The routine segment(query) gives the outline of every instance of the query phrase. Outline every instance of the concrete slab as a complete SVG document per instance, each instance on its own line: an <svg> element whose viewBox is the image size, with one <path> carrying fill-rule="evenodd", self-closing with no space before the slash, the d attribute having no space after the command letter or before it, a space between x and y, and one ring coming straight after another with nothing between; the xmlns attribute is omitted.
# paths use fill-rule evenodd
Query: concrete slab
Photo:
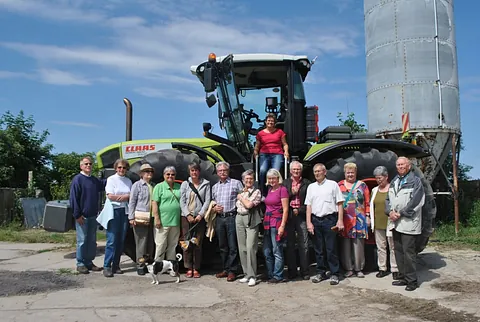
<svg viewBox="0 0 480 322"><path fill-rule="evenodd" d="M147 313L136 309L61 309L59 310L31 310L23 312L15 311L2 311L1 321L26 321L45 322L58 321L71 322L86 321L93 322L116 321L150 322L153 319Z"/></svg>

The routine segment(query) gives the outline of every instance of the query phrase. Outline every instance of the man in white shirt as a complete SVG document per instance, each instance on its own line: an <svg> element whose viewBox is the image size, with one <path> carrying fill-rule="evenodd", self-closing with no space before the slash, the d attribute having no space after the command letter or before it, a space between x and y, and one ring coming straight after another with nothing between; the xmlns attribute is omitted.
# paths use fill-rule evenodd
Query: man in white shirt
<svg viewBox="0 0 480 322"><path fill-rule="evenodd" d="M308 186L305 200L306 210L307 231L311 234L315 252L317 265L317 275L312 278L312 283L318 283L328 278L326 274L327 268L325 264L325 257L331 273L330 280L330 285L336 285L340 282L338 278L339 272L339 260L337 252L337 231L344 230L343 217L343 206L344 198L337 183L332 180L326 179L327 168L322 164L318 162L313 169L316 182L312 183ZM323 253L325 243L326 254Z"/></svg>

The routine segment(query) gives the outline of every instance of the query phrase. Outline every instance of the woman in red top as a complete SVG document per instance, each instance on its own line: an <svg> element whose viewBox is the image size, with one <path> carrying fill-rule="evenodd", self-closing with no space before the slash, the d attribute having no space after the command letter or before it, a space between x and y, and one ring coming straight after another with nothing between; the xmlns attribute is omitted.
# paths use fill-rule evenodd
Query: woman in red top
<svg viewBox="0 0 480 322"><path fill-rule="evenodd" d="M276 117L274 113L269 113L266 118L265 122L266 124L266 128L258 132L256 139L256 144L254 150L255 157L259 156L259 161L260 171L259 176L260 188L264 194L266 193L265 178L267 171L272 168L280 170L284 161L284 157L288 159L289 158L288 149L288 145L286 141L286 135L284 131L275 127L276 121Z"/></svg>

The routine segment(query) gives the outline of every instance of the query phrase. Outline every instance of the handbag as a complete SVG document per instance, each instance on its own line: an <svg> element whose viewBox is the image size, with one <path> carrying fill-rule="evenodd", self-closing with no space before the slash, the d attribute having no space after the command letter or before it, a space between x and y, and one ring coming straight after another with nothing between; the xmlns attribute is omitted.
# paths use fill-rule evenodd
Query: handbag
<svg viewBox="0 0 480 322"><path fill-rule="evenodd" d="M151 220L151 212L135 210L134 215L134 220L136 224L143 225L149 225ZM150 185L149 186L149 203L151 206L151 197L152 193Z"/></svg>

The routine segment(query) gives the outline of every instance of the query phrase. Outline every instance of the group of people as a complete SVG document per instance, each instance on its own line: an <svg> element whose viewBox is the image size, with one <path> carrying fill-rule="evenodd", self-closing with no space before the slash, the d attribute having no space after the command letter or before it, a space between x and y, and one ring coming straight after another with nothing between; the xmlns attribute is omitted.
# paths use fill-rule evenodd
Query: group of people
<svg viewBox="0 0 480 322"><path fill-rule="evenodd" d="M80 161L81 172L72 180L70 202L76 222L77 240L77 270L81 273L102 270L106 278L123 273L119 265L128 226L133 226L136 244L137 274L145 275L144 255L154 252L156 260L174 260L179 242L183 250L187 278L199 278L202 260L202 242L205 236L211 237L216 232L222 261L222 271L216 274L216 278L225 278L230 282L236 280L239 273L244 272L240 282L253 286L257 284L257 254L260 225L263 225L263 251L266 269L265 279L270 283L285 282L284 267L286 262L288 279L302 278L306 280L310 279L309 268L308 241L312 241L316 259L316 273L311 279L314 284L329 279L332 286L338 284L342 267L345 278L356 277L362 278L365 261L364 246L370 232L374 233L378 254L379 271L375 276L382 278L388 275L387 252L389 247L390 270L393 274L393 285L404 286L410 291L417 288L415 239L421 232L421 210L425 197L421 181L411 170L410 160L402 156L397 159L397 175L389 184L387 168L378 166L373 173L378 185L370 191L366 183L357 179L357 167L353 162L344 165L345 179L337 182L325 178L327 171L323 163L313 166L314 183L303 177L303 165L297 161L290 162L290 176L284 180L277 169L271 168L266 172L267 190L266 195L254 185L255 175L254 170L246 170L242 175L242 181L229 177L230 165L226 162L218 162L215 169L220 180L213 185L201 176L199 164L189 164L189 178L180 184L175 181L176 168L168 165L163 171L164 181L154 186L151 181L154 169L149 164L143 164L140 170L141 179L133 184L125 175L129 165L126 160L120 159L115 164L116 173L103 181L91 176L92 160L87 157ZM96 233L97 222L105 227L107 238L103 268L93 265L96 249ZM103 210L98 218L99 193L104 189L107 196ZM300 265L295 254L298 247Z"/></svg>

